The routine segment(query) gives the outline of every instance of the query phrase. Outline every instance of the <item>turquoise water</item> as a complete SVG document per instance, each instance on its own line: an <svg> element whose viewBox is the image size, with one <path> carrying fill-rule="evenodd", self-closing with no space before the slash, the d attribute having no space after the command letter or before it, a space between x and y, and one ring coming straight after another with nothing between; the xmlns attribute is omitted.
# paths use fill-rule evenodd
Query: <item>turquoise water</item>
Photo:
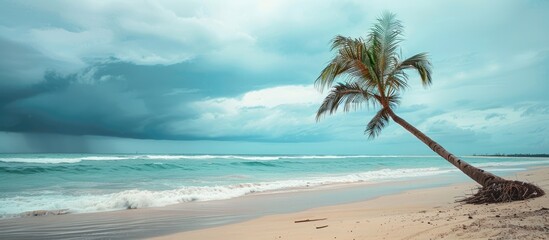
<svg viewBox="0 0 549 240"><path fill-rule="evenodd" d="M270 155L257 156L243 155L134 155L45 154L0 154L0 216L6 218L18 216L22 213L35 210L57 210L64 209L73 213L107 211L131 208L156 207L185 202L221 200L240 197L251 193L277 191L291 191L302 188L311 188L325 185L363 182L370 183L416 179L434 176L444 176L460 174L456 169L440 157L430 156L292 156ZM502 174L523 170L530 166L549 165L549 158L519 158L465 157L463 159L486 170Z"/></svg>

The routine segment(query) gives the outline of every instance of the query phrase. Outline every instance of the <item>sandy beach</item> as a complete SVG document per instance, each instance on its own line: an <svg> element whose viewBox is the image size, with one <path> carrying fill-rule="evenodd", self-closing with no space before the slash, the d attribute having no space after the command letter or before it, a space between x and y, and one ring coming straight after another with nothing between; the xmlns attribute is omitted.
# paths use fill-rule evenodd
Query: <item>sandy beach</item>
<svg viewBox="0 0 549 240"><path fill-rule="evenodd" d="M323 207L292 213L266 216L245 222L163 236L153 239L278 239L468 239L549 239L549 196L519 202L485 205L465 205L454 201L475 190L475 185L471 183L436 188L415 190L356 203ZM536 183L545 190L549 189L549 168L543 167L517 174L516 178Z"/></svg>
<svg viewBox="0 0 549 240"><path fill-rule="evenodd" d="M142 239L224 240L343 239L549 239L549 195L549 165L549 80L549 30L549 1L403 1L267 1L79 0L22 1L0 0L0 222L0 240L43 239L127 240ZM463 205L463 201L482 205Z"/></svg>

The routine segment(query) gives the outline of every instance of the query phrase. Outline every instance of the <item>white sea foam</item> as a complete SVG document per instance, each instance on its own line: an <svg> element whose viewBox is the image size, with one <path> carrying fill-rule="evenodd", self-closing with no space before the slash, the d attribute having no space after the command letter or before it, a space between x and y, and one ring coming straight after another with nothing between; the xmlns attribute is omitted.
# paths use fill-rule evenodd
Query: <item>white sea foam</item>
<svg viewBox="0 0 549 240"><path fill-rule="evenodd" d="M7 217L35 210L46 210L67 209L71 212L94 212L133 208L156 207L185 202L196 201L206 201L228 199L238 197L257 192L282 191L292 189L344 183L369 182L388 181L396 179L436 175L456 171L452 169L426 168L416 168L414 169L386 169L336 176L330 176L252 183L244 183L220 186L186 186L171 190L156 191L146 190L127 190L115 193L105 194L65 195L51 194L26 196L22 195L9 198L0 198L0 216Z"/></svg>
<svg viewBox="0 0 549 240"><path fill-rule="evenodd" d="M82 161L82 158L0 158L0 161L5 162L9 162L30 163L46 163L50 164L63 163L76 163Z"/></svg>
<svg viewBox="0 0 549 240"><path fill-rule="evenodd" d="M56 157L52 158L52 157L47 158L35 157L4 157L0 158L0 161L5 162L33 163L44 163L48 164L65 163L76 163L87 160L91 161L122 160L135 159L139 156L126 156L122 157L118 156L88 156L86 157Z"/></svg>
<svg viewBox="0 0 549 240"><path fill-rule="evenodd" d="M70 156L64 157L45 157L47 158L29 156L27 157L0 157L0 161L5 162L36 163L46 163L50 164L63 163L77 163L83 161L104 161L127 160L139 159L150 160L183 160L187 159L192 160L229 159L252 161L267 161L287 159L289 160L310 159L338 159L361 158L438 158L438 156L402 156L384 155L380 156L370 155L282 155L278 156L274 155L267 156L241 155L123 155L111 156L106 155L102 156L92 156L74 157ZM503 166L534 165L540 165L549 164L549 160L546 158L541 158L538 160L534 160L528 159L528 161L521 160L521 161L490 162L474 164L472 165L480 167Z"/></svg>
<svg viewBox="0 0 549 240"><path fill-rule="evenodd" d="M291 155L277 156L273 155L269 156L237 155L122 155L120 156L96 156L74 157L70 156L66 157L47 157L47 158L28 156L30 157L0 157L0 161L5 162L36 163L47 163L51 164L60 163L77 163L83 161L102 161L125 160L140 159L163 160L183 160L187 159L192 160L227 159L258 161L266 161L286 159L337 159L360 158L403 158L418 157L425 158L436 157L434 156L393 156L353 155Z"/></svg>
<svg viewBox="0 0 549 240"><path fill-rule="evenodd" d="M205 159L230 159L253 160L278 160L282 158L281 156L257 156L237 155L146 155L142 157L146 159L167 160L190 159L194 159L198 160Z"/></svg>

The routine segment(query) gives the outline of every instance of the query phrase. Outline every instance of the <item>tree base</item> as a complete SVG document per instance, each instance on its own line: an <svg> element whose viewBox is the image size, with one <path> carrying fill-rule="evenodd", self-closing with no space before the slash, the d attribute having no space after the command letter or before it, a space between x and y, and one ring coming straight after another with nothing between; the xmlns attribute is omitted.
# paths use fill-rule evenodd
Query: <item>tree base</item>
<svg viewBox="0 0 549 240"><path fill-rule="evenodd" d="M543 196L545 193L542 189L537 186L532 184L519 181L503 181L494 183L486 187L479 188L478 192L471 196L461 200L458 200L458 202L463 202L469 204L480 204L497 203L517 201Z"/></svg>

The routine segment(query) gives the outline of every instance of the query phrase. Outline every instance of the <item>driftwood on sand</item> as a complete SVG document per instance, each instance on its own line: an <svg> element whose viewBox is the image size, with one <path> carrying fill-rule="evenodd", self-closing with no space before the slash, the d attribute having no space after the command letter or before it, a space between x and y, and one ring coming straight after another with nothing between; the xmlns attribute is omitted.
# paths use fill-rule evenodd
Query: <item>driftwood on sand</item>
<svg viewBox="0 0 549 240"><path fill-rule="evenodd" d="M327 220L327 218L321 218L317 219L313 219L297 220L293 222L295 223L300 223L309 222L320 221Z"/></svg>

